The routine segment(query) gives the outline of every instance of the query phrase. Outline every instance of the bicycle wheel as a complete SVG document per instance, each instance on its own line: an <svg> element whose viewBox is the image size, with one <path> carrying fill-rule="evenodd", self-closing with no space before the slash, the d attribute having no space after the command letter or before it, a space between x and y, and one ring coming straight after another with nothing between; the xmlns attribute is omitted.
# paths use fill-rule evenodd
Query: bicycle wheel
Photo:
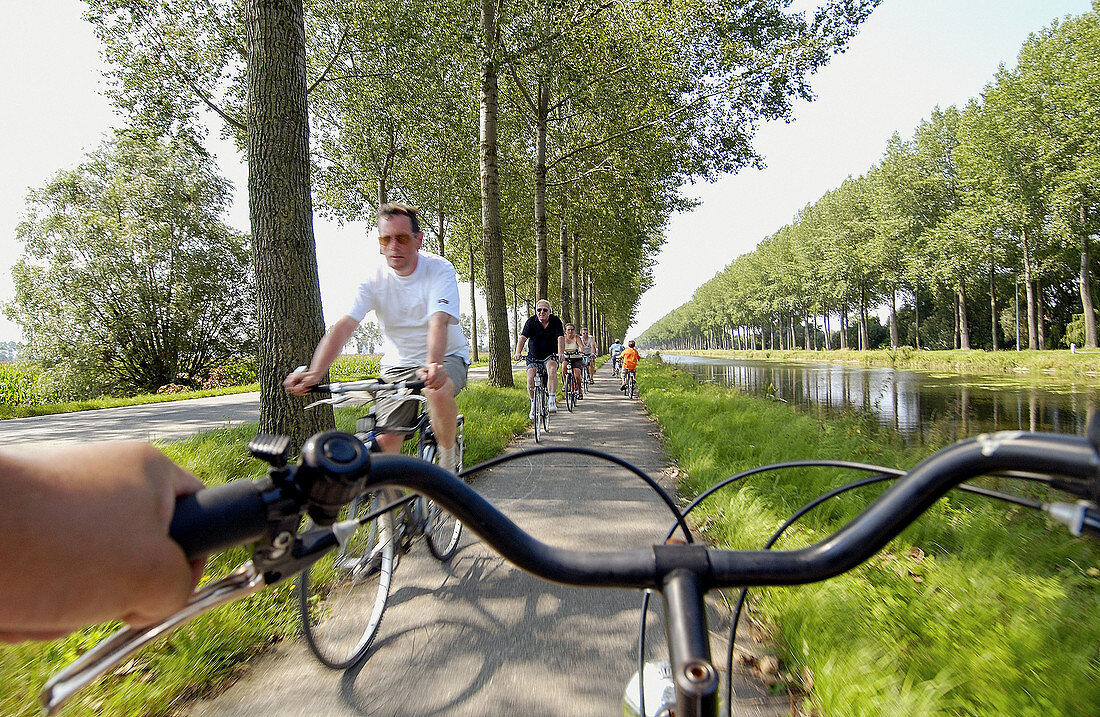
<svg viewBox="0 0 1100 717"><path fill-rule="evenodd" d="M447 561L455 554L461 534L462 527L460 522L433 501L425 499L425 523L424 534L429 550L435 558L441 561ZM439 460L438 449L433 443L425 446L421 454L421 458L438 465ZM457 455L461 456L461 434L456 436Z"/></svg>
<svg viewBox="0 0 1100 717"><path fill-rule="evenodd" d="M542 416L543 433L548 432L550 425L550 417L548 401L548 394L543 394L542 411L541 418Z"/></svg>
<svg viewBox="0 0 1100 717"><path fill-rule="evenodd" d="M628 379L628 398L633 399L635 394L636 388L636 381L635 377L632 373Z"/></svg>
<svg viewBox="0 0 1100 717"><path fill-rule="evenodd" d="M345 669L356 663L365 655L377 633L386 605L394 564L393 517L390 511L360 527L339 550L333 551L300 574L297 587L300 615L305 636L311 650L321 663L333 669ZM376 493L363 493L340 513L339 520L361 516L385 503Z"/></svg>
<svg viewBox="0 0 1100 717"><path fill-rule="evenodd" d="M565 397L566 407L569 412L573 411L576 401L576 397L574 389L574 378L571 371L567 371L565 380L563 383L563 392Z"/></svg>
<svg viewBox="0 0 1100 717"><path fill-rule="evenodd" d="M536 385L534 392L534 417L533 422L534 436L537 443L541 441L541 420L543 409L543 392L542 388Z"/></svg>

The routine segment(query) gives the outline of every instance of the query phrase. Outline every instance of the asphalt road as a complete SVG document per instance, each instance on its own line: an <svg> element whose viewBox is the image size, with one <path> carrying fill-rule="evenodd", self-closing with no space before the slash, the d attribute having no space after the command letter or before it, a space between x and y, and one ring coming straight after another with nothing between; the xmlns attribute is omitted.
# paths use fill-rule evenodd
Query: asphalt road
<svg viewBox="0 0 1100 717"><path fill-rule="evenodd" d="M7 448L28 448L39 445L127 439L148 440L176 440L198 432L258 420L258 391L205 398L12 419L0 421L0 443Z"/></svg>
<svg viewBox="0 0 1100 717"><path fill-rule="evenodd" d="M258 420L259 392L251 392L213 397L13 419L0 421L0 444L8 448L29 448L42 445L112 440L129 440L168 441L184 438L198 432ZM469 380L485 379L488 369L482 367L469 370Z"/></svg>

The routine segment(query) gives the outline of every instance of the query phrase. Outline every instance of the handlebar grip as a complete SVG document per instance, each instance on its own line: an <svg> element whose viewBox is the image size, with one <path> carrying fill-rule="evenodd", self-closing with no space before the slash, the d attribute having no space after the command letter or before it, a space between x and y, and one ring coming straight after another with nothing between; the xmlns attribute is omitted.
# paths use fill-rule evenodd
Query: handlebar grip
<svg viewBox="0 0 1100 717"><path fill-rule="evenodd" d="M189 560L230 548L252 542L262 537L267 521L267 510L258 485L252 480L242 479L222 485L204 489L196 493L177 498L174 512L169 531L172 538L182 546Z"/></svg>

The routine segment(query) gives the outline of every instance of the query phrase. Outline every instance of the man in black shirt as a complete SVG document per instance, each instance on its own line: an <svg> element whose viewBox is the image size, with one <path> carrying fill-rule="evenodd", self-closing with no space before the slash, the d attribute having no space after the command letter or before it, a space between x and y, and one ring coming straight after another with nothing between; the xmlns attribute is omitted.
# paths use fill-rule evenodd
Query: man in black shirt
<svg viewBox="0 0 1100 717"><path fill-rule="evenodd" d="M535 315L529 318L522 329L514 355L514 360L519 360L525 344L530 343L526 360L528 393L532 400L530 418L534 420L534 378L537 364L543 362L547 369L549 397L548 410L552 413L557 412L556 401L558 355L564 352L564 328L560 318L551 314L550 303L543 298L536 302Z"/></svg>

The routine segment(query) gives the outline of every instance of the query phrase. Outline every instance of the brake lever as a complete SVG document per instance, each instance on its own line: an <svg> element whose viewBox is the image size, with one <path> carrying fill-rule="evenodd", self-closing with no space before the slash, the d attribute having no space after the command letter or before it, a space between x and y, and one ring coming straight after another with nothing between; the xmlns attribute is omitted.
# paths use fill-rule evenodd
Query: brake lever
<svg viewBox="0 0 1100 717"><path fill-rule="evenodd" d="M283 582L311 565L332 549L345 542L357 526L358 520L337 522L332 528L320 528L299 534L290 546L276 547L290 536L282 533L273 546L257 549L251 559L226 576L195 591L181 610L156 623L142 628L124 627L98 644L48 680L40 694L39 700L47 715L53 715L74 694L112 669L128 657L192 619L222 605L248 596L265 587Z"/></svg>
<svg viewBox="0 0 1100 717"><path fill-rule="evenodd" d="M234 601L256 592L266 585L264 575L258 572L253 562L248 561L226 576L195 591L181 610L158 622L141 628L123 627L101 642L48 680L40 694L40 703L47 715L53 715L78 691L109 671L134 653L192 619L226 603Z"/></svg>
<svg viewBox="0 0 1100 717"><path fill-rule="evenodd" d="M352 396L344 394L346 395L335 396L325 399L320 399L305 406L303 410L308 410L318 405L326 404L335 405L350 400Z"/></svg>

